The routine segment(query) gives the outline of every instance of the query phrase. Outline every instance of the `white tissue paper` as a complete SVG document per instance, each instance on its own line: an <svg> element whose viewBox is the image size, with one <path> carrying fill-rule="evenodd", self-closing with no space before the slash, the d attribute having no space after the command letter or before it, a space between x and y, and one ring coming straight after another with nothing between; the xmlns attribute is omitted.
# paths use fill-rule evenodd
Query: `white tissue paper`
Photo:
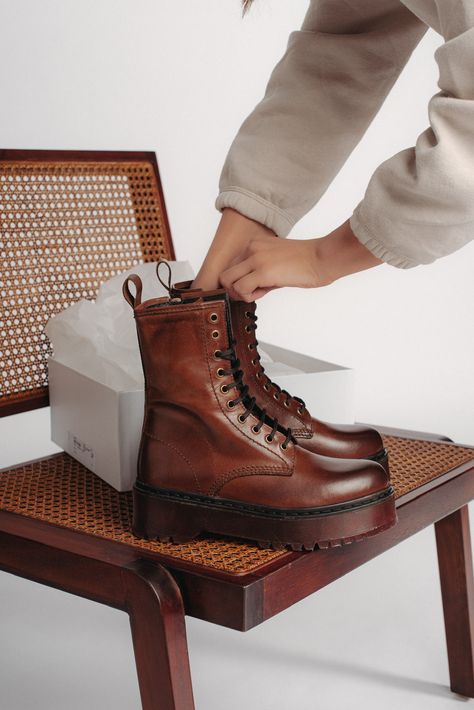
<svg viewBox="0 0 474 710"><path fill-rule="evenodd" d="M136 265L110 279L102 284L94 301L84 299L71 305L63 311L49 319L45 327L45 331L52 344L55 360L60 362L100 383L119 391L144 387L144 378L132 308L125 300L122 291L122 286L127 275L137 273L143 282L142 301L167 295L167 291L158 280L156 273L156 262ZM172 283L194 279L194 274L192 268L188 261L169 261L172 273ZM134 285L130 283L130 290L134 293Z"/></svg>

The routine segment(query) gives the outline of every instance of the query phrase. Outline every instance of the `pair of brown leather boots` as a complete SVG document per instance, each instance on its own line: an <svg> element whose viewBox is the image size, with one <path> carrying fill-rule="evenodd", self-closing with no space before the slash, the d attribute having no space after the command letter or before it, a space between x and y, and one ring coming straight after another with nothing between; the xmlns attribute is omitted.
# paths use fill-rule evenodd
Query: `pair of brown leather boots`
<svg viewBox="0 0 474 710"><path fill-rule="evenodd" d="M166 261L157 262L157 276L170 295L141 302L142 282L136 274L129 275L123 285L123 295L133 309L145 379L145 407L133 497L133 531L137 536L181 543L206 532L251 539L263 547L310 550L353 542L387 529L396 522L394 495L390 483L387 454L379 433L371 428L329 425L311 417L302 399L291 395L267 378L257 350L255 303L231 301L223 288L210 291L190 288L191 282L171 284L171 269ZM158 272L161 265L168 267L168 284L163 282ZM135 283L135 296L130 292L129 281Z"/></svg>

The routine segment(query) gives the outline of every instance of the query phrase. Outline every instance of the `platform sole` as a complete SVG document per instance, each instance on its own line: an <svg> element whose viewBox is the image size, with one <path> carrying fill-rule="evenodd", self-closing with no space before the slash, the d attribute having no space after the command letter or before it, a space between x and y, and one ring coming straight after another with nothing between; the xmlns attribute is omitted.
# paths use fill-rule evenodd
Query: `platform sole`
<svg viewBox="0 0 474 710"><path fill-rule="evenodd" d="M315 508L291 509L281 509L243 503L233 500L155 488L137 482L133 489L133 513L132 532L139 537L166 542L187 542L206 532L251 540L258 543L261 548L308 550L338 546L358 541L387 529L396 523L397 519L393 489L389 488L377 494L338 505Z"/></svg>

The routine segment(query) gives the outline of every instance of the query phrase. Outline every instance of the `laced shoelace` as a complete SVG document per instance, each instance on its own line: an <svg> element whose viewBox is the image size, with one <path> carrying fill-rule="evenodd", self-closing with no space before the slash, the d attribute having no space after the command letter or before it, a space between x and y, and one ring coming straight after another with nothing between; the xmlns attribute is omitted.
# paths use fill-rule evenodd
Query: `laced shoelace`
<svg viewBox="0 0 474 710"><path fill-rule="evenodd" d="M228 360L231 366L227 368L221 368L221 374L224 376L233 375L235 381L222 387L222 391L226 392L235 387L241 393L235 399L229 400L228 404L231 408L241 402L245 406L246 410L239 418L243 422L252 414L258 418L258 423L253 428L255 433L259 433L264 424L271 426L271 432L266 437L267 441L271 442L278 430L287 436L281 446L285 450L290 442L296 443L292 433L291 428L286 428L279 424L278 419L272 417L266 413L266 409L259 407L256 403L256 397L248 395L248 385L242 382L243 372L240 368L240 361L236 356L234 347L236 343L235 339L231 339L229 348L225 350L216 350L214 356Z"/></svg>
<svg viewBox="0 0 474 710"><path fill-rule="evenodd" d="M276 389L278 396L285 395L286 397L284 404L289 408L292 399L299 403L298 411L299 415L304 413L306 406L304 400L297 396L291 394L286 390L280 387L277 383L273 382L265 372L264 367L260 362L261 358L260 354L257 351L253 360L254 364L256 364L256 359L260 364L260 375L264 375L266 379L266 384L268 387L272 387ZM256 331L257 327L256 323L258 316L250 311L246 311L246 317L253 321L245 327L248 333L250 329ZM249 349L256 351L258 345L258 341L255 337L253 342L249 344Z"/></svg>

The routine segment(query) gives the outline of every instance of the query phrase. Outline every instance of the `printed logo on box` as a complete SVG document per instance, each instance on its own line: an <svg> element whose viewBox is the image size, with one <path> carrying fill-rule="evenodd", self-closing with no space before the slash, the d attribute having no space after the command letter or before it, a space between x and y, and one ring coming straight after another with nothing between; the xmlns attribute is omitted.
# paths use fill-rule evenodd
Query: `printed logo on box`
<svg viewBox="0 0 474 710"><path fill-rule="evenodd" d="M68 453L79 461L91 471L95 473L95 459L94 450L70 431L68 431Z"/></svg>

